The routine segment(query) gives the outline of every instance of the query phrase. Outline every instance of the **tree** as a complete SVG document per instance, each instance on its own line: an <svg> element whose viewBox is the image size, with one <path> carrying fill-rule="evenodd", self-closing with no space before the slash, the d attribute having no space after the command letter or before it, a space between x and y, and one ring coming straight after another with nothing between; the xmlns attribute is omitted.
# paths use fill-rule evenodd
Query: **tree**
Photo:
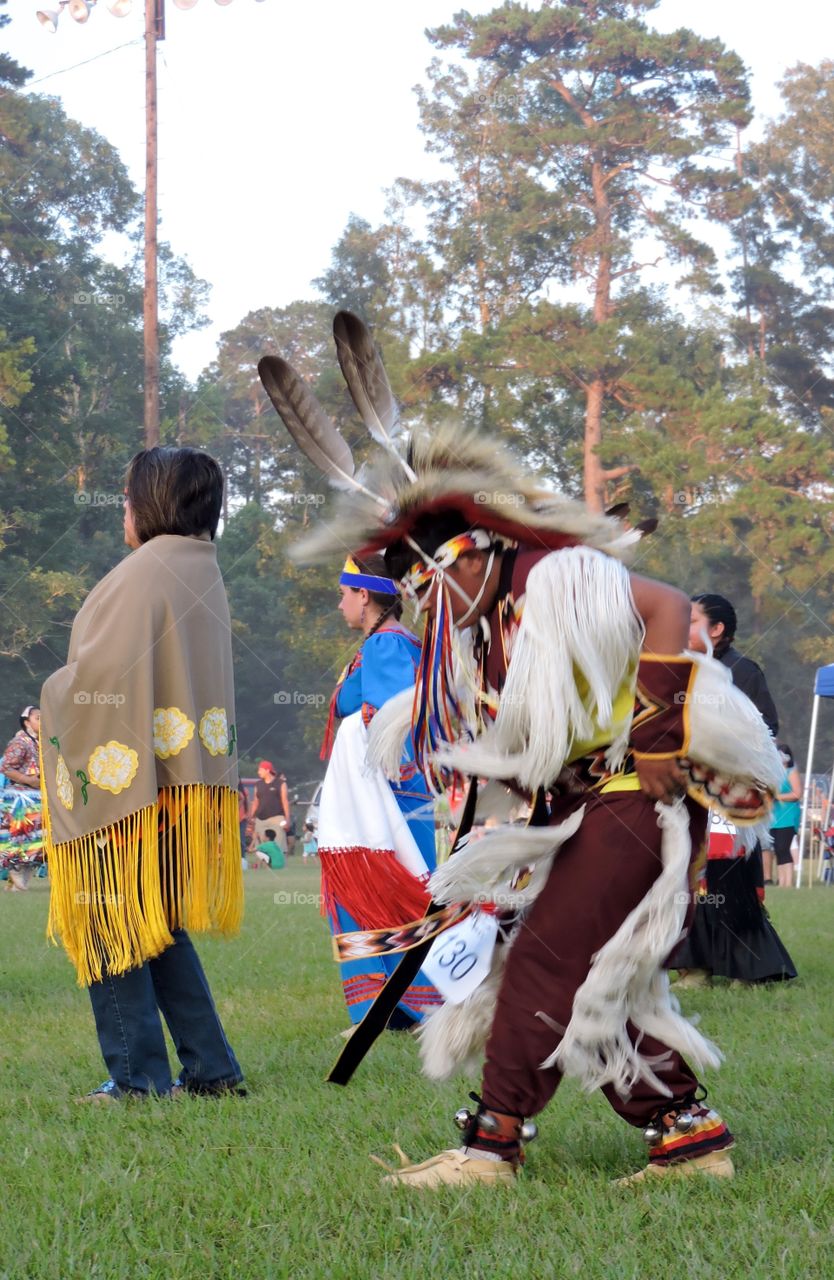
<svg viewBox="0 0 834 1280"><path fill-rule="evenodd" d="M501 342L502 327L527 310L537 337L546 337L549 325L554 351L548 372L563 401L576 397L582 401L584 422L583 459L585 496L594 509L606 505L607 483L623 473L606 474L600 460L604 416L627 370L621 351L624 331L635 323L637 309L628 307L629 296L648 267L663 262L686 265L685 282L694 289L715 288L714 254L690 229L691 218L707 213L734 175L721 155L735 127L749 120L748 91L742 64L719 40L705 40L685 30L660 35L642 20L658 0L577 0L530 9L511 0L486 16L457 15L453 24L428 33L437 48L458 50L476 68L472 77L460 67L431 66L433 97L421 96L423 123L432 147L450 160L455 178L432 189L433 234L450 276L467 291L463 315L474 313L487 345L472 344L487 386L495 372L499 384L544 374L542 366L514 368L514 346ZM541 303L567 289L589 291L592 302Z"/></svg>

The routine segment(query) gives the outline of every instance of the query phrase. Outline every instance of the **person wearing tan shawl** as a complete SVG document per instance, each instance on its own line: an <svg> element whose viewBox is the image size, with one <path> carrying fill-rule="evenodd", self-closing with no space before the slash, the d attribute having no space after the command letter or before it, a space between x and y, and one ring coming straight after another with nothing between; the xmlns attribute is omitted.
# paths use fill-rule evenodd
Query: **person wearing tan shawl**
<svg viewBox="0 0 834 1280"><path fill-rule="evenodd" d="M236 932L243 916L230 617L213 541L221 508L223 476L215 460L196 449L155 448L136 455L127 472L124 540L134 550L93 589L74 621L66 665L47 679L42 692L42 767L47 855L52 886L48 931L53 940L60 939L77 970L79 984L89 987L99 1040L111 1078L87 1098L110 1100L133 1094L170 1094L172 1082L160 1019L164 1015L183 1068L177 1084L197 1093L235 1089L243 1077L219 1020L201 965L185 929Z"/></svg>

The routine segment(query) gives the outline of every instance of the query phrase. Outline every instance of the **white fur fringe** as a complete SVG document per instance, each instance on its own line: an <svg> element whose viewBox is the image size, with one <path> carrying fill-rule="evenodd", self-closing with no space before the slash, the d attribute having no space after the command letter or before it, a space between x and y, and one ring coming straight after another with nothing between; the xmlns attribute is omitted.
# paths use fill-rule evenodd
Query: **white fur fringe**
<svg viewBox="0 0 834 1280"><path fill-rule="evenodd" d="M558 826L521 828L510 826L498 827L468 841L457 853L434 872L428 885L434 900L441 903L466 902L476 903L493 902L502 910L526 908L534 902L549 875L554 857L561 846L577 832L583 820L585 809L583 804ZM515 885L522 872L530 872L520 883L521 887Z"/></svg>
<svg viewBox="0 0 834 1280"><path fill-rule="evenodd" d="M655 805L662 832L662 871L646 896L595 956L588 976L575 995L570 1022L557 1049L541 1064L545 1068L556 1065L567 1076L576 1077L587 1092L611 1084L625 1098L640 1078L667 1097L671 1092L661 1077L663 1062L643 1055L628 1035L627 1024L630 1020L639 1030L658 1039L684 1055L699 1070L718 1067L722 1056L681 1013L677 1000L670 993L668 976L661 966L683 934L686 911L689 902L688 871L691 850L688 815L682 800L671 806ZM547 1014L539 1014L549 1024Z"/></svg>
<svg viewBox="0 0 834 1280"><path fill-rule="evenodd" d="M703 654L687 651L686 656L692 659L697 669L689 701L690 733L689 756L694 760L708 765L718 774L752 783L761 789L778 793L784 771L775 742L761 714L749 698L734 685L730 670L717 660Z"/></svg>
<svg viewBox="0 0 834 1280"><path fill-rule="evenodd" d="M494 950L489 976L462 1002L458 1004L448 1002L428 1013L416 1032L419 1042L423 1074L437 1082L444 1081L461 1072L474 1073L482 1064L485 1046L492 1026L497 998L509 945L499 943Z"/></svg>
<svg viewBox="0 0 834 1280"><path fill-rule="evenodd" d="M367 764L372 768L380 767L387 779L399 782L401 763L407 740L411 732L414 689L413 684L386 701L373 717L368 728Z"/></svg>

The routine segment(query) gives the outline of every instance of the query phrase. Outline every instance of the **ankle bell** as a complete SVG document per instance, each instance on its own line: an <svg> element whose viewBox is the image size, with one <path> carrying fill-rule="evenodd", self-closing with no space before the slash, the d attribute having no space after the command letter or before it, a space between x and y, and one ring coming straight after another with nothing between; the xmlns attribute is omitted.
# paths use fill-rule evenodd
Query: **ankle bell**
<svg viewBox="0 0 834 1280"><path fill-rule="evenodd" d="M524 1121L510 1114L494 1112L486 1108L481 1098L474 1093L469 1096L479 1105L474 1113L464 1106L455 1113L454 1122L464 1135L464 1145L473 1145L478 1137L496 1140L496 1144L507 1143L520 1147L534 1140L538 1135L538 1126L532 1121Z"/></svg>
<svg viewBox="0 0 834 1280"><path fill-rule="evenodd" d="M643 1130L643 1137L647 1144L651 1146L656 1145L668 1133L674 1129L681 1134L688 1134L695 1122L695 1117L689 1108L680 1110L671 1109L656 1117Z"/></svg>

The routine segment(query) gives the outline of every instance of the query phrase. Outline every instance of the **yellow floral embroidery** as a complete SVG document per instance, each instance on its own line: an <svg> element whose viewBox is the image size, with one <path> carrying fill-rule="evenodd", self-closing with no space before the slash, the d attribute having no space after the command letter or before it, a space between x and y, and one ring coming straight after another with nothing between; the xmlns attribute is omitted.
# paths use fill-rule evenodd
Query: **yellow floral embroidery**
<svg viewBox="0 0 834 1280"><path fill-rule="evenodd" d="M212 707L205 712L201 720L199 730L199 736L208 751L215 756L227 754L229 745L228 723L225 710L217 707Z"/></svg>
<svg viewBox="0 0 834 1280"><path fill-rule="evenodd" d="M74 802L74 795L69 772L63 757L59 754L57 759L56 778L56 789L58 797L65 809L72 810Z"/></svg>
<svg viewBox="0 0 834 1280"><path fill-rule="evenodd" d="M130 785L138 769L138 756L136 751L121 743L112 740L105 744L96 747L89 759L87 770L89 781L97 786L114 794L118 794Z"/></svg>
<svg viewBox="0 0 834 1280"><path fill-rule="evenodd" d="M182 711L175 707L155 708L153 717L154 747L156 756L161 759L166 759L179 753L186 747L193 737L195 725Z"/></svg>

